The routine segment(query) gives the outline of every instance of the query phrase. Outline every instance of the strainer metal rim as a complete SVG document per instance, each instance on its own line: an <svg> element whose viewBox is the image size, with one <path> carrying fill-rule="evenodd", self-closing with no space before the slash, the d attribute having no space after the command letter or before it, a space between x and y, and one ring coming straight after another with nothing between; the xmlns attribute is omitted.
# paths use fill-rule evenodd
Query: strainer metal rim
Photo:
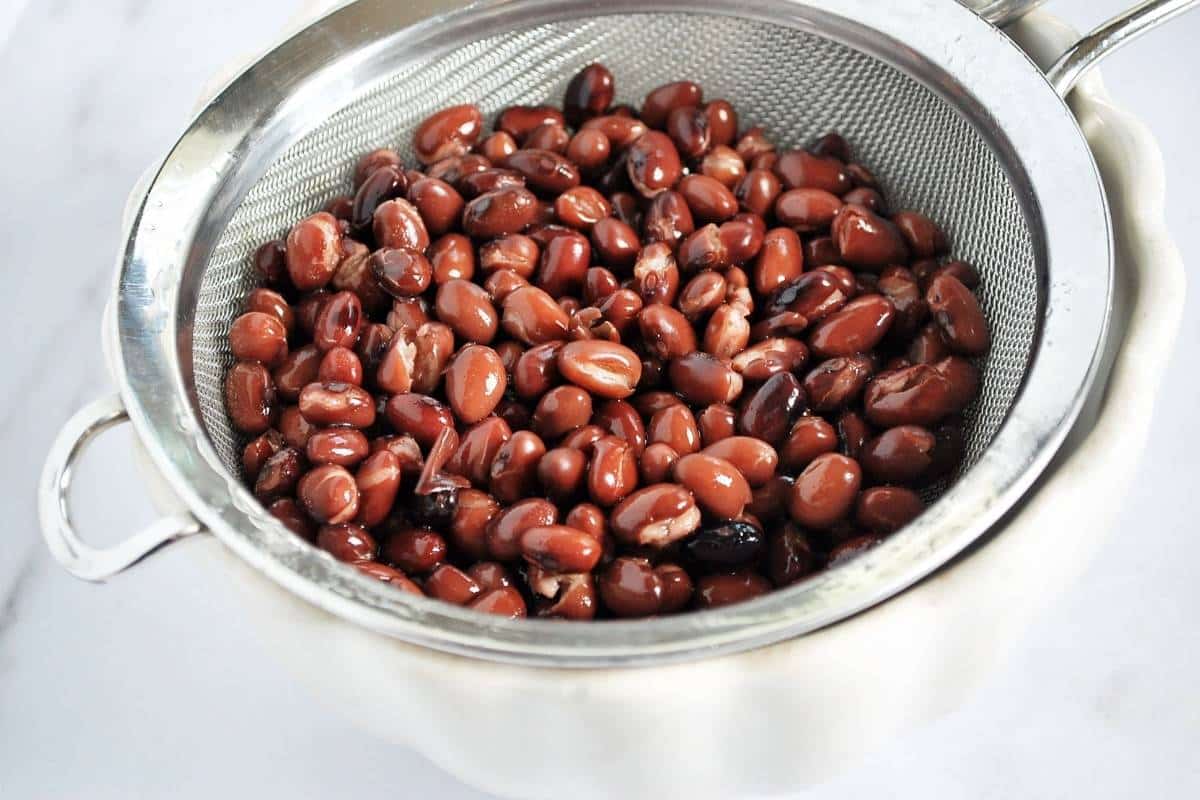
<svg viewBox="0 0 1200 800"><path fill-rule="evenodd" d="M617 0L599 5L585 0L423 1L402 5L379 0L360 0L314 23L248 68L199 114L165 160L138 210L115 286L119 383L131 420L157 467L198 519L228 547L282 587L347 620L417 645L487 659L563 667L644 665L747 649L811 631L855 614L903 590L941 566L989 530L1029 487L1060 446L1096 377L1109 314L1113 269L1109 214L1097 168L1075 119L1030 59L998 31L950 0L899 0L883 10L870 0L742 0L734 6L714 0ZM248 491L223 468L207 437L182 370L190 355L189 331L176 329L185 266L201 268L240 196L266 165L250 166L256 153L284 151L329 110L331 96L344 103L385 72L367 75L384 58L392 69L417 50L427 54L456 40L547 19L649 11L720 13L789 25L870 52L922 81L958 106L1021 173L1012 175L1048 274L1041 328L1026 381L1003 426L976 465L916 522L847 565L757 600L705 613L634 622L571 623L499 619L394 591L314 550L286 559L260 548L248 533L267 516Z"/></svg>

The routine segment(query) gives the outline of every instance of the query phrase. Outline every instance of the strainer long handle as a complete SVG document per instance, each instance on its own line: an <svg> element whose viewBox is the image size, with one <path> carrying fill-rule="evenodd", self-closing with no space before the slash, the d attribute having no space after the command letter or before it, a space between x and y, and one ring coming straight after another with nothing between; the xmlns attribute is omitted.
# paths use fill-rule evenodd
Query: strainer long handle
<svg viewBox="0 0 1200 800"><path fill-rule="evenodd" d="M77 535L68 507L68 496L74 464L91 441L102 432L129 419L119 396L114 395L96 400L79 411L63 426L52 447L43 469L38 492L40 521L43 535L54 558L70 573L85 580L100 582L127 569L164 546L204 530L196 520L185 514L169 516L156 521L127 539L111 547L99 548L87 544Z"/></svg>
<svg viewBox="0 0 1200 800"><path fill-rule="evenodd" d="M1185 12L1200 7L1200 0L1148 0L1108 21L1070 47L1047 72L1048 78L1060 96L1065 98L1082 76L1103 58L1147 32Z"/></svg>

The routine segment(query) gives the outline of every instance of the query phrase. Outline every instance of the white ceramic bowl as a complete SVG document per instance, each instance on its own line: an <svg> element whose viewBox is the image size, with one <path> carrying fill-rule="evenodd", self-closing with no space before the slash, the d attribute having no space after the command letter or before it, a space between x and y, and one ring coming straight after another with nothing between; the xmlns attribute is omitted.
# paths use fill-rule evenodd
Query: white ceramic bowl
<svg viewBox="0 0 1200 800"><path fill-rule="evenodd" d="M382 736L414 749L471 785L511 798L716 797L774 793L820 782L889 737L952 710L1005 657L1029 622L1082 569L1106 533L1143 450L1154 397L1178 328L1183 303L1184 269L1165 228L1163 168L1157 145L1143 125L1113 105L1096 74L1082 81L1070 102L1091 144L1111 199L1117 249L1117 289L1113 340L1119 343L1107 390L1085 417L1032 494L997 532L927 580L876 608L814 634L746 653L675 665L633 670L550 670L476 661L412 646L345 623L283 591L211 539L193 548L242 591L246 612L258 618L269 648L326 703ZM1043 67L1076 38L1070 29L1045 12L1034 12L1010 31ZM143 458L158 503L166 513L184 510Z"/></svg>

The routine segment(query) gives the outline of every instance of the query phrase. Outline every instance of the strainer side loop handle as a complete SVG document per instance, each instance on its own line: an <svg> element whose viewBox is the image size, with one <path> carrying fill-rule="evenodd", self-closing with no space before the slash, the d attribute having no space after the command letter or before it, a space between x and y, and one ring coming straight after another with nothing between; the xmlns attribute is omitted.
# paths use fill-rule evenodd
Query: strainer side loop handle
<svg viewBox="0 0 1200 800"><path fill-rule="evenodd" d="M1059 95L1065 99L1080 78L1103 58L1144 34L1181 14L1200 6L1200 0L1147 0L1108 21L1070 47L1047 71L1047 77Z"/></svg>
<svg viewBox="0 0 1200 800"><path fill-rule="evenodd" d="M43 468L38 489L39 515L43 536L53 557L71 574L84 580L100 582L127 569L166 545L204 530L200 523L185 513L161 518L118 544L104 548L91 547L77 535L69 513L68 500L73 466L93 439L106 430L129 419L120 397L115 394L92 402L73 415L60 431L50 450Z"/></svg>

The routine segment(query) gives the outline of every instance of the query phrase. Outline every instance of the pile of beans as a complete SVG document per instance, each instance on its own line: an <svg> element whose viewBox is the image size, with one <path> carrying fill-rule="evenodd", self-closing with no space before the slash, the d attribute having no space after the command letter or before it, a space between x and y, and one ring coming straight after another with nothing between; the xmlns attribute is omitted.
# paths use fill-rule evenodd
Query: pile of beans
<svg viewBox="0 0 1200 800"><path fill-rule="evenodd" d="M227 409L236 429L252 437L242 454L245 476L259 500L294 533L395 588L492 613L584 619L657 615L732 604L793 583L863 552L922 512L920 488L953 472L962 459L961 417L979 389L975 358L990 344L973 266L953 259L939 225L917 211L890 210L879 184L836 133L800 149L778 151L760 127L739 131L735 107L684 80L648 93L640 109L614 104L614 77L596 63L572 78L560 108L517 106L501 111L490 135L475 105L448 107L420 123L411 145L421 167L406 166L393 149L374 150L356 164L353 195L338 197L253 256L262 280L229 332L236 363L226 376Z"/></svg>

